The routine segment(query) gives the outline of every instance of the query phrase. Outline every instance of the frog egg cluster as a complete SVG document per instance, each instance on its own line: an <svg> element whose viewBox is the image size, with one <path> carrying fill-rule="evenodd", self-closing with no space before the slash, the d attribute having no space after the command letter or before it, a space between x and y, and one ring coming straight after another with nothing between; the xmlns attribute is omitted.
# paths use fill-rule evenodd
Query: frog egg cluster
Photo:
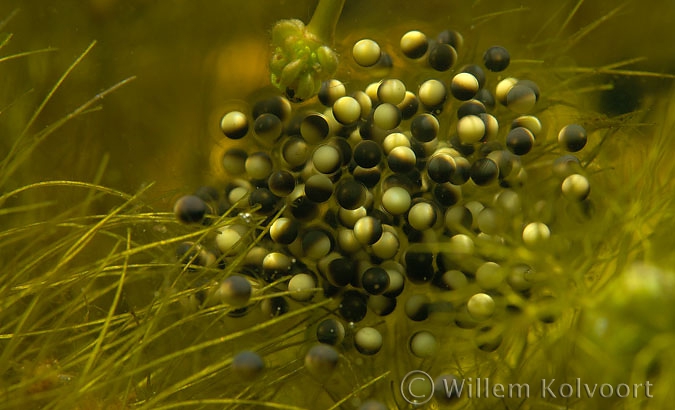
<svg viewBox="0 0 675 410"><path fill-rule="evenodd" d="M219 125L225 138L218 162L220 182L177 200L174 211L181 223L212 224L215 233L210 246L183 244L178 252L181 262L229 268L227 277L214 287L212 300L231 305L235 313L257 308L250 299L264 286L266 295L258 307L269 316L283 315L295 306L330 298L329 315L311 323L311 346L303 359L309 374L323 378L337 367L340 355L351 350L365 357L379 355L391 335L385 323L395 323L408 340L404 354L421 359L433 357L455 328L474 332L475 349L490 351L498 349L502 340L500 321L510 312L546 294L546 273L537 273L532 252L550 252L556 235L554 213L589 201L590 179L576 154L585 147L588 136L583 124L568 124L556 131L540 120L542 93L534 80L514 77L509 71L511 58L504 46L489 47L478 61L462 61L463 36L452 30L443 31L434 39L415 29L402 35L398 49L387 50L372 39L361 39L352 46L351 57L366 75L391 52L415 72L429 75L413 84L402 78L372 78L361 87L335 79L324 82L316 98L297 106L279 94L255 102L250 108L225 112ZM263 368L263 360L249 351L236 359L237 371L251 378ZM451 326L421 328L417 326L439 316L450 317Z"/></svg>

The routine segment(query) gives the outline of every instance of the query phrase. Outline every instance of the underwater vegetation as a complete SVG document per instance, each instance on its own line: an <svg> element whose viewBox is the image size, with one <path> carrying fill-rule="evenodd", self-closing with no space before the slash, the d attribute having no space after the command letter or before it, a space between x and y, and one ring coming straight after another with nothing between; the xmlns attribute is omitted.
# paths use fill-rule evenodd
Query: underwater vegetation
<svg viewBox="0 0 675 410"><path fill-rule="evenodd" d="M0 409L621 409L666 409L673 399L675 336L675 254L672 243L675 220L675 87L675 56L669 28L675 19L675 5L627 1L496 2L274 1L262 11L257 2L124 3L113 0L95 0L51 7L26 1L0 9L0 270Z"/></svg>

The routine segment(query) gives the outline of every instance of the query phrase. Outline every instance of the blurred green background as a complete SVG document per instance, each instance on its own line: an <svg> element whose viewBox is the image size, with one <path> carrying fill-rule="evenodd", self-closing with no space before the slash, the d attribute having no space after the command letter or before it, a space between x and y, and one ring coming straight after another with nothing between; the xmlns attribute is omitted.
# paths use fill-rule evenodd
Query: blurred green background
<svg viewBox="0 0 675 410"><path fill-rule="evenodd" d="M152 191L162 207L168 208L177 195L192 190L209 179L208 155L219 137L217 123L229 99L245 99L252 92L269 84L267 70L269 29L277 19L294 17L308 21L316 0L207 0L136 0L64 0L59 2L38 0L4 0L0 5L0 20L5 20L1 32L15 35L0 52L0 56L53 46L55 51L0 63L0 149L5 153L56 79L94 39L98 44L66 80L31 130L36 132L115 83L134 75L137 79L102 100L102 110L81 117L63 127L40 145L12 181L14 187L46 179L92 180L103 157L108 153L110 161L101 183L132 193L151 180L157 182ZM629 68L675 74L675 41L671 30L675 21L675 1L661 0L621 3L607 0L571 1L450 1L348 0L337 30L337 48L346 60L350 45L359 37L370 36L396 44L401 33L412 28L426 29L432 35L445 28L458 28L476 53L497 42L512 50L514 58L544 58L552 64L556 61L593 67L643 55L647 59ZM632 78L618 80L619 88L603 97L626 107L637 107L644 95L667 87L669 81ZM568 44L575 33L600 19L607 20L576 44ZM560 23L579 2L579 10L563 30ZM511 12L489 18L491 13L507 10Z"/></svg>

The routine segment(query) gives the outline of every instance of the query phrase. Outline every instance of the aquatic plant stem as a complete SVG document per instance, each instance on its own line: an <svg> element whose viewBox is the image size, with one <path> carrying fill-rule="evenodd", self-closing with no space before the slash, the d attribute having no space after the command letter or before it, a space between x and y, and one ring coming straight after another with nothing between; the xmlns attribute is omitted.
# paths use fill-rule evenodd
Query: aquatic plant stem
<svg viewBox="0 0 675 410"><path fill-rule="evenodd" d="M332 44L333 42L335 30L345 2L345 0L319 0L318 4L307 27L308 31L315 35L322 41L328 44Z"/></svg>

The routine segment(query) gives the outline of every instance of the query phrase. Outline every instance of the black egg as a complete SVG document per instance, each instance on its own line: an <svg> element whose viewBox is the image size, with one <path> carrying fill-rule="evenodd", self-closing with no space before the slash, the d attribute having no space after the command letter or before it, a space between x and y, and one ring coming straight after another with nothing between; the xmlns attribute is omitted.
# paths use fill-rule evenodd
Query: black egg
<svg viewBox="0 0 675 410"><path fill-rule="evenodd" d="M457 74L452 78L450 86L451 92L455 98L462 101L466 101L472 99L476 94L480 88L479 80L470 73L464 72Z"/></svg>
<svg viewBox="0 0 675 410"><path fill-rule="evenodd" d="M427 319L429 315L430 305L430 299L425 295L411 295L406 301L404 308L407 317L414 321L422 321Z"/></svg>
<svg viewBox="0 0 675 410"><path fill-rule="evenodd" d="M373 188L379 183L381 178L382 172L378 167L369 168L365 168L358 166L352 171L352 175L356 181L363 183L367 188Z"/></svg>
<svg viewBox="0 0 675 410"><path fill-rule="evenodd" d="M451 45L455 49L462 47L464 40L462 35L458 32L454 30L444 30L438 34L436 40L438 43Z"/></svg>
<svg viewBox="0 0 675 410"><path fill-rule="evenodd" d="M299 226L298 222L291 218L282 217L275 220L270 227L270 236L275 243L287 245L292 243L298 237Z"/></svg>
<svg viewBox="0 0 675 410"><path fill-rule="evenodd" d="M431 252L408 250L405 254L405 261L406 275L409 280L414 283L423 283L428 282L434 277L434 266L433 268L434 256Z"/></svg>
<svg viewBox="0 0 675 410"><path fill-rule="evenodd" d="M174 214L179 221L185 223L200 223L204 220L205 216L209 209L209 208L205 201L199 197L194 195L187 195L189 196L184 196L177 200L174 206Z"/></svg>
<svg viewBox="0 0 675 410"><path fill-rule="evenodd" d="M454 65L457 59L457 53L454 47L450 45L442 43L438 43L430 48L428 56L428 64L434 69L438 71L447 71Z"/></svg>
<svg viewBox="0 0 675 410"><path fill-rule="evenodd" d="M226 151L223 156L222 161L223 169L231 175L240 175L246 172L245 164L248 157L247 151L237 148L231 148Z"/></svg>
<svg viewBox="0 0 675 410"><path fill-rule="evenodd" d="M534 137L532 133L527 129L523 127L516 127L510 131L506 138L506 144L508 149L512 152L517 155L524 155L528 153L532 148L534 143Z"/></svg>
<svg viewBox="0 0 675 410"><path fill-rule="evenodd" d="M269 190L275 195L280 197L284 197L290 194L294 190L296 181L294 176L290 172L283 170L279 170L273 172L268 178L267 183Z"/></svg>
<svg viewBox="0 0 675 410"><path fill-rule="evenodd" d="M330 134L330 127L326 117L321 114L315 113L306 116L302 121L300 127L300 134L308 143L315 144L321 142Z"/></svg>
<svg viewBox="0 0 675 410"><path fill-rule="evenodd" d="M457 110L457 118L459 119L468 115L478 115L486 113L486 108L484 104L480 101L475 99L471 99L466 101L461 104Z"/></svg>
<svg viewBox="0 0 675 410"><path fill-rule="evenodd" d="M437 183L442 183L449 182L453 175L456 169L456 163L452 156L445 154L439 154L437 155L433 155L427 163L427 174L431 180Z"/></svg>
<svg viewBox="0 0 675 410"><path fill-rule="evenodd" d="M375 266L367 269L362 275L361 280L362 286L369 294L374 295L378 295L383 293L387 290L390 281L389 276L385 270L379 267Z"/></svg>
<svg viewBox="0 0 675 410"><path fill-rule="evenodd" d="M352 282L356 274L354 261L352 259L340 257L331 260L328 264L326 275L329 282L334 286L343 287Z"/></svg>
<svg viewBox="0 0 675 410"><path fill-rule="evenodd" d="M221 120L220 125L221 130L226 137L235 140L243 138L248 133L249 127L248 117L241 112L235 110L224 115Z"/></svg>
<svg viewBox="0 0 675 410"><path fill-rule="evenodd" d="M258 101L255 103L252 109L253 118L257 119L264 114L272 114L282 121L286 120L290 116L292 107L289 100L279 95Z"/></svg>
<svg viewBox="0 0 675 410"><path fill-rule="evenodd" d="M410 126L411 135L420 142L430 142L437 136L439 129L439 123L436 117L427 113L416 115L413 119Z"/></svg>
<svg viewBox="0 0 675 410"><path fill-rule="evenodd" d="M339 359L339 354L333 347L326 344L320 344L312 347L305 356L305 367L311 375L318 379L325 379L336 369Z"/></svg>
<svg viewBox="0 0 675 410"><path fill-rule="evenodd" d="M456 185L461 185L465 183L470 179L471 173L471 165L467 159L463 157L454 157L455 165L455 171L450 177L449 183L450 182Z"/></svg>
<svg viewBox="0 0 675 410"><path fill-rule="evenodd" d="M558 141L560 145L564 147L567 151L572 152L576 152L582 149L586 145L587 139L587 134L585 129L581 125L575 124L571 124L566 126L561 129L558 135Z"/></svg>
<svg viewBox="0 0 675 410"><path fill-rule="evenodd" d="M332 345L336 345L342 342L344 338L345 334L345 330L343 325L338 320L329 318L324 320L318 324L316 331L317 340L321 343Z"/></svg>
<svg viewBox="0 0 675 410"><path fill-rule="evenodd" d="M387 156L387 164L390 170L396 173L406 173L412 171L415 167L417 162L417 158L414 151L410 148L405 146L398 146L393 148Z"/></svg>
<svg viewBox="0 0 675 410"><path fill-rule="evenodd" d="M416 59L421 57L425 54L428 49L429 43L427 37L422 32L415 30L407 32L403 35L400 41L400 46L401 50L405 56L412 59Z"/></svg>
<svg viewBox="0 0 675 410"><path fill-rule="evenodd" d="M357 144L354 150L353 157L354 161L360 166L364 168L372 168L379 164L382 158L382 152L380 146L375 141L369 140L363 140Z"/></svg>
<svg viewBox="0 0 675 410"><path fill-rule="evenodd" d="M255 211L263 214L268 214L272 213L275 209L279 199L266 188L256 188L249 196L249 205L253 207L260 207Z"/></svg>
<svg viewBox="0 0 675 410"><path fill-rule="evenodd" d="M470 172L471 178L475 184L480 186L487 185L495 181L499 174L499 169L496 163L492 160L488 158L480 158L474 162L471 166L471 170Z"/></svg>
<svg viewBox="0 0 675 410"><path fill-rule="evenodd" d="M420 102L417 96L411 92L407 91L404 98L402 102L397 105L403 120L409 119L415 115L418 111Z"/></svg>
<svg viewBox="0 0 675 410"><path fill-rule="evenodd" d="M283 297L273 297L264 299L261 303L261 309L263 313L270 317L277 317L282 315L288 312L289 306L287 300Z"/></svg>
<svg viewBox="0 0 675 410"><path fill-rule="evenodd" d="M364 319L367 313L367 296L356 290L348 290L343 293L341 302L339 305L338 310L342 317L349 322L357 323Z"/></svg>
<svg viewBox="0 0 675 410"><path fill-rule="evenodd" d="M495 99L492 93L488 90L484 88L483 88L478 91L474 97L474 99L475 99L483 103L487 108L492 109L495 107L496 103Z"/></svg>
<svg viewBox="0 0 675 410"><path fill-rule="evenodd" d="M500 72L506 69L510 62L510 55L508 51L504 48L500 46L493 46L486 50L483 56L483 60L486 67L491 71L496 72Z"/></svg>
<svg viewBox="0 0 675 410"><path fill-rule="evenodd" d="M346 95L346 89L343 83L336 79L332 79L322 82L322 83L318 93L318 97L320 102L326 107L330 107L334 104L337 99Z"/></svg>
<svg viewBox="0 0 675 410"><path fill-rule="evenodd" d="M295 219L302 221L306 221L313 220L318 214L318 207L317 203L310 200L307 196L303 195L293 200L290 205L291 213Z"/></svg>
<svg viewBox="0 0 675 410"><path fill-rule="evenodd" d="M321 174L316 174L309 177L306 182L304 188L306 196L312 201L318 203L322 203L327 201L332 196L334 188L332 181L328 176Z"/></svg>
<svg viewBox="0 0 675 410"><path fill-rule="evenodd" d="M278 139L281 135L283 130L283 125L280 119L276 115L269 113L264 113L256 118L254 125L254 131L259 140L268 143L272 143Z"/></svg>
<svg viewBox="0 0 675 410"><path fill-rule="evenodd" d="M337 189L335 190L335 194L338 204L343 208L350 210L356 209L362 206L365 202L367 198L367 189L363 183L353 180L347 180L339 183Z"/></svg>
<svg viewBox="0 0 675 410"><path fill-rule="evenodd" d="M244 380L252 380L260 374L264 368L264 363L261 357L256 353L249 351L244 351L235 355L232 360L232 369L237 376Z"/></svg>
<svg viewBox="0 0 675 410"><path fill-rule="evenodd" d="M433 190L433 196L437 203L444 207L449 207L457 203L462 197L462 193L461 188L456 185L449 183L442 183L435 186Z"/></svg>

